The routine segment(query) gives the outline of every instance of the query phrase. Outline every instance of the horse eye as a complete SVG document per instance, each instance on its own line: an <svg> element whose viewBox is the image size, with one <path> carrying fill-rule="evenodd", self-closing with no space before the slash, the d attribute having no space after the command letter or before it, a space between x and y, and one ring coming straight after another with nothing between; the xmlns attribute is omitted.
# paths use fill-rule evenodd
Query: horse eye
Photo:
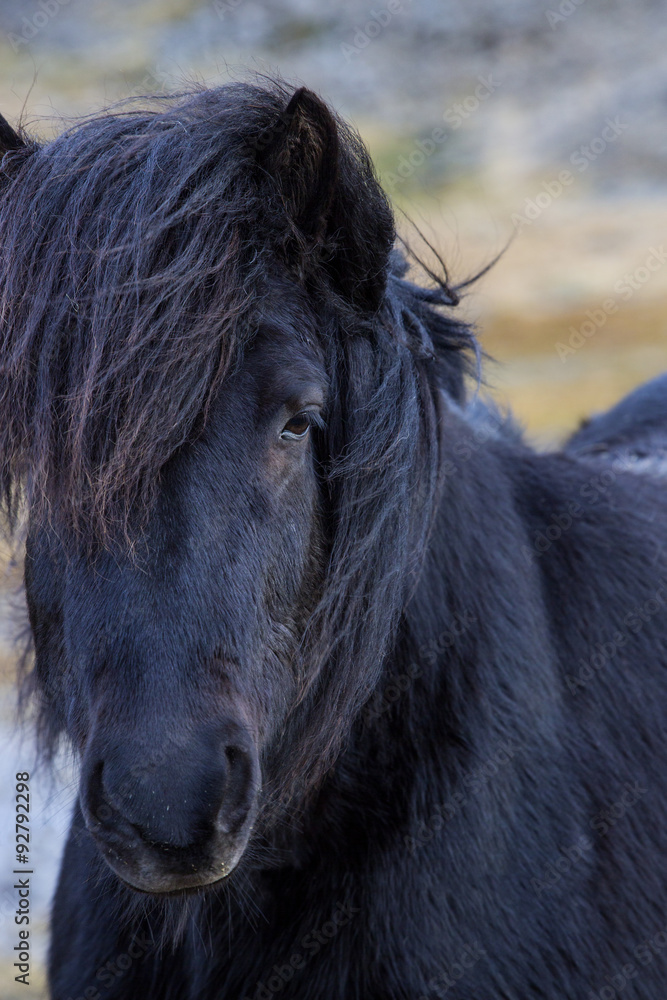
<svg viewBox="0 0 667 1000"><path fill-rule="evenodd" d="M305 411L297 414L288 420L281 433L280 437L285 440L299 440L305 438L311 426L311 415Z"/></svg>

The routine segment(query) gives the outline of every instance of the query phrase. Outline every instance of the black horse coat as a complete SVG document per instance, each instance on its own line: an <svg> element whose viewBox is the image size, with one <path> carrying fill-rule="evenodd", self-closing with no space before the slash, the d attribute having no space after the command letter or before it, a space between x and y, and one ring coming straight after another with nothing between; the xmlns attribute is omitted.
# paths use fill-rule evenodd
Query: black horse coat
<svg viewBox="0 0 667 1000"><path fill-rule="evenodd" d="M47 748L64 732L81 758L81 787L53 907L50 982L53 999L248 1000L537 1000L663 1000L667 978L667 503L662 461L667 443L667 381L658 380L581 429L561 451L539 454L465 382L475 340L452 312L458 298L444 277L425 288L412 284L395 254L392 217L360 142L312 93L239 85L162 103L157 110L91 118L43 147L3 126L3 183L0 201L0 449L6 510L28 506L26 585L36 658L30 679Z"/></svg>

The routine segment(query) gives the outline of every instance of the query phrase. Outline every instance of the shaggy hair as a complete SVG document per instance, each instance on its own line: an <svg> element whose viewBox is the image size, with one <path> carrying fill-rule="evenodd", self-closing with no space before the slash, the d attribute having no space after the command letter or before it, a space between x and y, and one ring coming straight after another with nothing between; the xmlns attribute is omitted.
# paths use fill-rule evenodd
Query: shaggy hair
<svg viewBox="0 0 667 1000"><path fill-rule="evenodd" d="M318 303L332 398L322 450L322 473L328 488L329 560L324 589L302 643L306 682L299 706L301 738L291 774L321 776L338 751L349 723L374 689L409 590L414 584L438 496L442 389L459 400L475 346L470 329L436 308L457 303L444 275L426 289L405 279L406 265L397 253L389 263L394 237L393 217L359 136L338 119L335 140L338 153L336 196L327 233L312 213L318 192L280 190L269 162L272 138L281 131L291 91L275 82L269 87L240 84L157 100L152 111L118 108L79 122L45 145L23 138L4 156L0 205L0 485L11 522L24 500L33 528L48 524L75 547L134 547L157 495L161 470L172 455L203 428L209 403L251 340L269 295L278 257Z"/></svg>
<svg viewBox="0 0 667 1000"><path fill-rule="evenodd" d="M40 146L0 123L0 478L6 513L13 519L22 501L30 517L26 588L50 733L83 734L82 779L53 911L51 986L55 999L92 994L107 972L104 997L293 999L576 998L615 991L621 973L624 998L654 1000L665 993L659 950L667 921L667 508L663 481L624 468L658 446L664 451L667 377L583 430L560 452L539 455L487 408L466 402L465 381L476 351L471 331L448 313L457 300L445 277L418 289L395 254L393 217L358 137L303 89L292 95L282 84L233 86L160 100L151 111L118 110L82 121L51 142ZM287 491L294 518L253 510L254 472L263 473L268 417L245 453L244 424L216 428L226 402L242 409L265 382L233 387L231 375L241 360L250 383L254 332L271 368L316 353L318 385L329 383L324 423ZM226 803L206 790L232 721L245 732L241 708L267 717L261 779L278 813L249 813L238 868L187 898L169 892L175 851L194 864L193 822L217 826ZM113 864L113 845L147 858L170 878L133 893ZM155 746L168 745L145 782L130 782L131 795L113 798ZM114 956L128 955L139 931L147 940L140 958L112 975ZM228 652L240 707L222 690L220 662ZM117 803L104 841L95 806ZM128 839L124 823L136 824L144 839Z"/></svg>

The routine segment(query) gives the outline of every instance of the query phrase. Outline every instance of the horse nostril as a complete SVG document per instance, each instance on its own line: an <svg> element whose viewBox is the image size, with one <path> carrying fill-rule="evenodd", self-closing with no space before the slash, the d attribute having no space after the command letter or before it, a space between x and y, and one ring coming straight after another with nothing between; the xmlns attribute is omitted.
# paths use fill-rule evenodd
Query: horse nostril
<svg viewBox="0 0 667 1000"><path fill-rule="evenodd" d="M167 853L172 864L177 852L235 851L237 840L247 835L253 817L259 784L259 758L254 739L247 729L233 719L211 727L175 747L158 745L151 754L136 740L110 742L86 764L82 778L82 804L89 831L104 844L136 845L141 841L154 852Z"/></svg>
<svg viewBox="0 0 667 1000"><path fill-rule="evenodd" d="M87 798L90 817L90 824L94 827L107 826L114 817L115 812L108 800L104 786L103 775L104 763L100 761L92 768L88 782L88 794Z"/></svg>
<svg viewBox="0 0 667 1000"><path fill-rule="evenodd" d="M227 745L224 750L227 771L223 799L217 818L218 826L226 833L234 833L246 820L257 792L257 768L255 754L237 745Z"/></svg>

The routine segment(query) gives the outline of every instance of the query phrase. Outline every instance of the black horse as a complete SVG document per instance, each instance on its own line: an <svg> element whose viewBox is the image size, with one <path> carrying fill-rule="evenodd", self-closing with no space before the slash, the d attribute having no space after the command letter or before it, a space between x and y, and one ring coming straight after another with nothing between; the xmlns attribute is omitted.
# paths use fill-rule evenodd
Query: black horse
<svg viewBox="0 0 667 1000"><path fill-rule="evenodd" d="M148 111L125 107L84 120L42 146L3 122L0 209L0 474L8 522L27 517L25 582L36 658L28 678L47 754L63 735L79 753L82 780L53 909L50 978L52 998L372 1000L563 1000L664 999L667 980L667 504L659 459L667 443L667 381L657 383L581 431L561 453L538 454L474 392L476 340L451 311L458 298L445 276L414 285L396 249L392 215L359 138L310 91L244 83L161 100Z"/></svg>

